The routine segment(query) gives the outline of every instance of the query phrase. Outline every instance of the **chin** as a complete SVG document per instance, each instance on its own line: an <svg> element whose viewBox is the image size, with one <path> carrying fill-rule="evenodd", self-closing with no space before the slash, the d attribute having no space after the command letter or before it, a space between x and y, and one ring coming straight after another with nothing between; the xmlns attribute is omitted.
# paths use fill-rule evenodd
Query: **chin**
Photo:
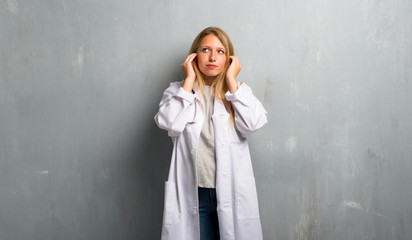
<svg viewBox="0 0 412 240"><path fill-rule="evenodd" d="M216 77L222 72L209 72L206 74L203 73L204 76L209 77Z"/></svg>

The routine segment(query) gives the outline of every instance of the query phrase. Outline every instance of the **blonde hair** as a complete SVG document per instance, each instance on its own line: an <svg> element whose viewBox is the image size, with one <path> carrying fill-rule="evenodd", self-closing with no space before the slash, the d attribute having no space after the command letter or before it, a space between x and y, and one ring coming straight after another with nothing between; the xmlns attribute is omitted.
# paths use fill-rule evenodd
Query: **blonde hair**
<svg viewBox="0 0 412 240"><path fill-rule="evenodd" d="M222 101L225 107L229 111L231 124L234 125L234 110L231 102L225 99L225 94L229 89L227 84L226 77L226 73L230 64L230 60L229 56L234 56L234 48L230 39L226 33L221 29L217 27L208 27L201 31L194 40L190 49L189 54L197 52L200 44L203 38L211 34L219 38L223 45L225 49L226 61L224 69L221 73L217 75L211 86L212 94ZM203 89L205 84L202 73L199 69L197 64L194 64L194 69L196 74L196 78L195 83L198 87L203 96Z"/></svg>

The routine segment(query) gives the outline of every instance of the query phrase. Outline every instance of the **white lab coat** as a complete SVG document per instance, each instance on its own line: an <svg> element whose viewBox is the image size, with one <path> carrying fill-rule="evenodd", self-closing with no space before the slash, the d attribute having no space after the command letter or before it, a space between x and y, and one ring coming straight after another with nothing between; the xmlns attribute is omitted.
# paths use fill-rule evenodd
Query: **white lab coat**
<svg viewBox="0 0 412 240"><path fill-rule="evenodd" d="M261 103L253 94L249 86L244 83L238 85L238 90L234 93L227 92L225 96L227 100L232 102L235 112L235 129L230 122L229 114L222 102L215 98L212 118L215 134L216 180L217 210L218 214L220 235L220 240L257 240L262 239L262 234L255 180L247 140L248 135L267 124L267 113ZM204 120L204 110L200 100L199 90L195 89L192 94L183 90L181 82L172 82L164 92L159 106L159 110L155 117L155 121L160 128L167 130L174 143L168 179L165 183L165 195L162 232L162 240L198 240L200 235L198 205L197 180L197 167L196 158L198 142Z"/></svg>

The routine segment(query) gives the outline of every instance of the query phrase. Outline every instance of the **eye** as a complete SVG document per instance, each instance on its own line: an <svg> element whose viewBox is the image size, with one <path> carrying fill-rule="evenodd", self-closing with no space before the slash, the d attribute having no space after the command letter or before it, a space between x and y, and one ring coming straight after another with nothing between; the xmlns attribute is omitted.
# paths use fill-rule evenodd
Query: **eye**
<svg viewBox="0 0 412 240"><path fill-rule="evenodd" d="M204 48L203 47L202 52L209 52L209 49L208 48Z"/></svg>
<svg viewBox="0 0 412 240"><path fill-rule="evenodd" d="M224 51L222 50L218 50L219 55L220 54L224 54Z"/></svg>

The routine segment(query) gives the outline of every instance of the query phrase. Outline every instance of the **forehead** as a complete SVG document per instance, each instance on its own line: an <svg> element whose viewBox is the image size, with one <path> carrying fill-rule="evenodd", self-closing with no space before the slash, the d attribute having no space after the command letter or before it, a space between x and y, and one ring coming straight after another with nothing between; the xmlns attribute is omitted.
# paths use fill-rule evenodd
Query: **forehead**
<svg viewBox="0 0 412 240"><path fill-rule="evenodd" d="M223 44L218 37L212 34L209 34L202 39L200 43L201 46L205 46L205 45L218 48L224 48L224 46Z"/></svg>

